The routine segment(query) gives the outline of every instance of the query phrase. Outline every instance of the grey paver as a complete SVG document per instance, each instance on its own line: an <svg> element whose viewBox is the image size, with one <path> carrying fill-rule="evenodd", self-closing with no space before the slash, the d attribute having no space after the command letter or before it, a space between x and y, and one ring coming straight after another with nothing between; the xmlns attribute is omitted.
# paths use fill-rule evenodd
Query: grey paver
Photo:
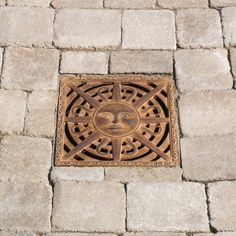
<svg viewBox="0 0 236 236"><path fill-rule="evenodd" d="M208 7L208 0L157 0L159 6L166 8L176 9L185 8L203 8Z"/></svg>
<svg viewBox="0 0 236 236"><path fill-rule="evenodd" d="M223 7L236 6L236 4L235 0L210 0L211 5L215 7Z"/></svg>
<svg viewBox="0 0 236 236"><path fill-rule="evenodd" d="M52 3L53 7L58 8L102 8L103 6L103 0L52 0Z"/></svg>
<svg viewBox="0 0 236 236"><path fill-rule="evenodd" d="M140 9L155 8L156 1L154 0L120 0L119 1L115 0L105 0L105 7L109 8L122 9Z"/></svg>
<svg viewBox="0 0 236 236"><path fill-rule="evenodd" d="M23 6L36 7L34 6L39 7L49 7L50 1L51 0L7 0L9 6Z"/></svg>

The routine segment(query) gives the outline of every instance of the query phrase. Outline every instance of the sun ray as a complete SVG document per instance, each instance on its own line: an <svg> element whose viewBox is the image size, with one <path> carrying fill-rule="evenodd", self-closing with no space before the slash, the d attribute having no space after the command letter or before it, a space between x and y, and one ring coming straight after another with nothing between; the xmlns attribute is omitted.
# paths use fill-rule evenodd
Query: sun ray
<svg viewBox="0 0 236 236"><path fill-rule="evenodd" d="M170 121L170 119L166 117L145 117L141 118L141 121L144 123L150 124L151 123L169 123Z"/></svg>
<svg viewBox="0 0 236 236"><path fill-rule="evenodd" d="M92 143L92 142L101 137L101 134L97 131L93 133L75 147L69 152L62 157L62 159L66 161L70 161L74 156L76 154L81 151Z"/></svg>
<svg viewBox="0 0 236 236"><path fill-rule="evenodd" d="M148 140L138 132L137 131L132 134L133 138L137 139L139 142L143 144L150 149L156 153L162 158L166 161L170 161L172 160L170 156L169 156L165 153L161 151L158 147L154 145Z"/></svg>
<svg viewBox="0 0 236 236"><path fill-rule="evenodd" d="M82 97L91 105L95 108L99 106L100 104L99 102L89 95L76 86L72 84L67 85L76 92Z"/></svg>
<svg viewBox="0 0 236 236"><path fill-rule="evenodd" d="M112 148L113 160L116 161L120 161L121 152L121 148L122 140L121 138L112 138Z"/></svg>
<svg viewBox="0 0 236 236"><path fill-rule="evenodd" d="M142 105L148 101L155 95L160 92L161 92L161 91L165 86L164 82L163 84L160 84L162 85L156 87L152 90L133 103L134 107L137 108L137 109L142 107Z"/></svg>
<svg viewBox="0 0 236 236"><path fill-rule="evenodd" d="M121 83L119 82L114 82L113 88L112 99L115 101L120 101L122 96L121 95Z"/></svg>
<svg viewBox="0 0 236 236"><path fill-rule="evenodd" d="M91 122L92 118L93 117L86 116L84 117L65 117L65 122L81 123L85 123L86 124Z"/></svg>

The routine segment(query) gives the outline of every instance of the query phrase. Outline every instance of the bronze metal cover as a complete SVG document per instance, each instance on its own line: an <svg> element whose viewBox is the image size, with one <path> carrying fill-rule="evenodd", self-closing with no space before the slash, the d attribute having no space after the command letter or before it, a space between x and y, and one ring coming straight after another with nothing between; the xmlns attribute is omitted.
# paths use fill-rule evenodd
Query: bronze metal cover
<svg viewBox="0 0 236 236"><path fill-rule="evenodd" d="M174 86L171 78L165 77L137 75L110 75L102 76L96 75L94 76L66 77L61 77L58 111L56 149L55 165L60 166L175 166L178 162L178 146L177 135Z"/></svg>

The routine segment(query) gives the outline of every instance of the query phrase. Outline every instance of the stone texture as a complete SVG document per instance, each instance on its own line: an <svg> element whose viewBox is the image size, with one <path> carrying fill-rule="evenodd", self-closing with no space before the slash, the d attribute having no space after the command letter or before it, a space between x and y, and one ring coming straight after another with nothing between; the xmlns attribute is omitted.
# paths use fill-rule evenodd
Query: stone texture
<svg viewBox="0 0 236 236"><path fill-rule="evenodd" d="M230 57L232 69L233 74L236 79L236 48L231 48L230 53Z"/></svg>
<svg viewBox="0 0 236 236"><path fill-rule="evenodd" d="M173 233L167 232L169 233L161 232L149 232L147 233L144 232L140 233L125 233L124 236L186 236L186 234L182 233Z"/></svg>
<svg viewBox="0 0 236 236"><path fill-rule="evenodd" d="M145 168L137 167L133 168L129 167L128 168L122 167L123 168L112 167L108 167L110 168L105 168L105 180L114 181L126 182L137 181L178 181L176 182L181 181L182 171L179 167L173 168Z"/></svg>
<svg viewBox="0 0 236 236"><path fill-rule="evenodd" d="M27 107L28 111L26 117L26 126L25 128L27 133L31 135L45 136L49 137L53 137L55 132L55 124L54 126L56 104L57 98L56 93L51 91L34 91L29 95Z"/></svg>
<svg viewBox="0 0 236 236"><path fill-rule="evenodd" d="M166 8L176 9L183 8L197 8L208 7L208 0L157 0L159 6Z"/></svg>
<svg viewBox="0 0 236 236"><path fill-rule="evenodd" d="M179 105L180 123L183 134L187 136L198 136L217 135L221 135L226 134L235 133L236 129L236 121L234 118L236 115L236 90L223 90L221 91L196 92L180 97Z"/></svg>
<svg viewBox="0 0 236 236"><path fill-rule="evenodd" d="M110 8L133 9L142 9L151 8L155 8L156 1L154 0L118 0L120 1L114 0L105 0L105 7Z"/></svg>
<svg viewBox="0 0 236 236"><path fill-rule="evenodd" d="M39 49L19 48L11 47L6 50L4 67L3 70L2 87L8 89L38 90L53 90L57 89L58 66L59 56L58 51L54 50L43 49Z"/></svg>
<svg viewBox="0 0 236 236"><path fill-rule="evenodd" d="M10 133L14 132L19 133L23 131L24 121L25 112L26 106L26 98L27 94L25 92L21 91L13 91L9 90L9 91L1 89L0 90L0 131L3 133Z"/></svg>
<svg viewBox="0 0 236 236"><path fill-rule="evenodd" d="M53 216L52 221L54 229L66 231L67 230L73 231L100 232L121 232L125 231L125 190L122 184L116 183L79 183L64 181L66 182L57 182L55 185L54 193Z"/></svg>
<svg viewBox="0 0 236 236"><path fill-rule="evenodd" d="M104 179L104 169L99 167L93 167L85 168L87 167L82 168L68 167L58 167L54 168L53 169L51 173L51 178L53 182L62 181L60 180L67 181L103 181Z"/></svg>
<svg viewBox="0 0 236 236"><path fill-rule="evenodd" d="M81 73L100 74L107 74L108 72L108 54L101 52L76 52L70 51L62 54L61 66L60 71L62 73Z"/></svg>
<svg viewBox="0 0 236 236"><path fill-rule="evenodd" d="M3 52L3 48L0 48L0 71L2 70L2 66ZM1 72L0 74L1 76Z"/></svg>
<svg viewBox="0 0 236 236"><path fill-rule="evenodd" d="M122 48L131 49L175 49L176 47L175 34L175 30L174 13L170 11L166 10L157 11L155 10L142 10L138 11L132 10L124 11L122 23L123 29L123 37Z"/></svg>
<svg viewBox="0 0 236 236"><path fill-rule="evenodd" d="M103 0L52 0L52 6L55 8L102 8L103 6Z"/></svg>
<svg viewBox="0 0 236 236"><path fill-rule="evenodd" d="M8 4L8 5L13 6L30 6L45 7L49 7L50 1L51 0L7 0Z"/></svg>
<svg viewBox="0 0 236 236"><path fill-rule="evenodd" d="M107 234L93 233L47 233L46 236L116 236L116 234L111 234L107 233L109 234L105 233Z"/></svg>
<svg viewBox="0 0 236 236"><path fill-rule="evenodd" d="M3 231L5 232L0 232L0 236L35 236L37 235L31 232L22 232L24 231L20 232L11 232Z"/></svg>
<svg viewBox="0 0 236 236"><path fill-rule="evenodd" d="M47 45L51 45L52 41L53 33L53 23L54 13L52 9L46 8L34 8L8 7L0 8L0 33L1 31L0 38L0 45L6 46L9 45L20 45L29 46L36 45L40 46Z"/></svg>
<svg viewBox="0 0 236 236"><path fill-rule="evenodd" d="M20 183L4 182L0 182L0 229L4 230L33 231L40 231L42 232L50 230L50 223L51 201L51 187L36 183Z"/></svg>
<svg viewBox="0 0 236 236"><path fill-rule="evenodd" d="M177 85L182 92L185 91L189 92L193 90L211 90L230 89L233 85L233 81L230 69L227 50L223 49L218 49L214 50L181 50L176 52L175 57L175 62Z"/></svg>
<svg viewBox="0 0 236 236"><path fill-rule="evenodd" d="M176 15L177 31L178 44L184 48L199 48L222 47L223 45L221 26L220 17L219 13L213 9L189 9L187 10L179 10Z"/></svg>
<svg viewBox="0 0 236 236"><path fill-rule="evenodd" d="M224 32L225 44L228 45L232 46L236 46L236 7L231 7L227 8L224 8L222 11L223 26Z"/></svg>
<svg viewBox="0 0 236 236"><path fill-rule="evenodd" d="M236 6L236 1L234 0L210 0L212 6L215 7L223 7Z"/></svg>
<svg viewBox="0 0 236 236"><path fill-rule="evenodd" d="M102 47L115 47L119 45L121 36L121 30L120 26L121 22L121 12L114 10L89 10L67 9L63 9L58 12L56 16L55 27L55 36L54 41L57 46L62 47L72 47L77 48L81 47L85 48Z"/></svg>
<svg viewBox="0 0 236 236"><path fill-rule="evenodd" d="M4 6L5 4L5 0L0 0L0 6Z"/></svg>
<svg viewBox="0 0 236 236"><path fill-rule="evenodd" d="M226 135L228 136L217 136L211 137L185 138L181 139L181 150L182 162L184 173L184 177L188 180L207 181L236 179L236 160L235 156L236 150L236 136Z"/></svg>
<svg viewBox="0 0 236 236"><path fill-rule="evenodd" d="M170 183L167 182L163 183L134 183L128 184L128 198L127 202L128 206L128 230L133 231L205 231L209 231L207 212L206 199L204 188L204 185L193 183Z"/></svg>
<svg viewBox="0 0 236 236"><path fill-rule="evenodd" d="M50 140L45 139L41 138L34 138L23 136L5 136L1 141L1 149L0 170L1 174L0 176L0 180L5 181L9 180L23 182L29 182L27 181L36 182L48 182L48 175L51 164L52 145Z"/></svg>
<svg viewBox="0 0 236 236"><path fill-rule="evenodd" d="M118 52L113 52L111 55L111 62L110 69L112 73L133 73L131 72L138 73L172 73L173 71L173 59L172 54L171 52L159 51L120 51Z"/></svg>
<svg viewBox="0 0 236 236"><path fill-rule="evenodd" d="M219 183L215 183L209 184L209 195L210 207L211 225L217 229L219 231L232 231L236 230L236 197L235 199L236 193L236 182L217 182Z"/></svg>
<svg viewBox="0 0 236 236"><path fill-rule="evenodd" d="M211 233L199 233L192 235L195 236L235 236L236 234L236 232L219 232L215 234Z"/></svg>

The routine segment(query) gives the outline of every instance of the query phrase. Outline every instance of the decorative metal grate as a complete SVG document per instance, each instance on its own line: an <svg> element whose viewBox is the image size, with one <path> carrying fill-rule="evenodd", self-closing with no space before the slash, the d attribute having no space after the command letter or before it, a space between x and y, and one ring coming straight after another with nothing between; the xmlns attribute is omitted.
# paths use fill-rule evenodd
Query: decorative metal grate
<svg viewBox="0 0 236 236"><path fill-rule="evenodd" d="M130 75L110 75L106 76L95 76L65 77L61 78L57 128L56 151L55 165L66 166L70 165L77 166L172 166L178 164L178 153L176 121L174 85L171 79L154 76Z"/></svg>

